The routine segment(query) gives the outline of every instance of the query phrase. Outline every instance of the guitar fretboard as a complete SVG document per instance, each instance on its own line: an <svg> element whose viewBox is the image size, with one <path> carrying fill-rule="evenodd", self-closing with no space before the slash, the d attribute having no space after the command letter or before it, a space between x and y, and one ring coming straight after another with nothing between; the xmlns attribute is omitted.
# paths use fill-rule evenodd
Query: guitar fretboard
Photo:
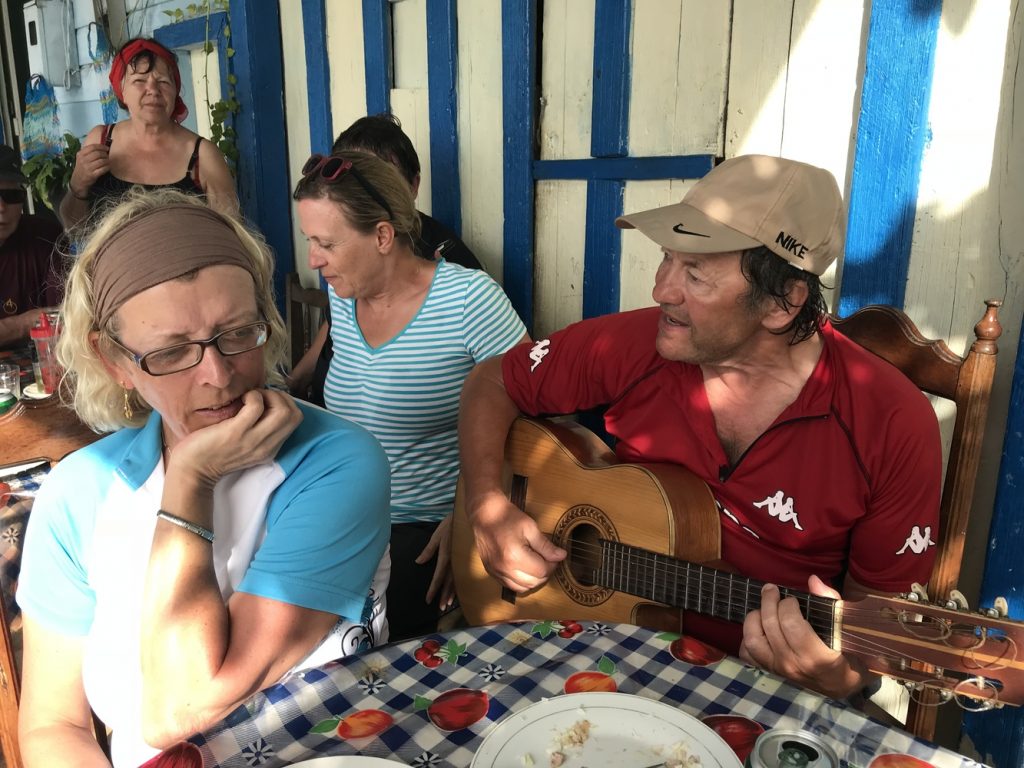
<svg viewBox="0 0 1024 768"><path fill-rule="evenodd" d="M763 583L728 572L691 563L646 550L601 539L601 564L594 574L595 584L656 602L734 622L742 622L748 613L760 607ZM803 614L820 638L832 648L835 622L835 600L781 587L783 597L794 597L799 601Z"/></svg>

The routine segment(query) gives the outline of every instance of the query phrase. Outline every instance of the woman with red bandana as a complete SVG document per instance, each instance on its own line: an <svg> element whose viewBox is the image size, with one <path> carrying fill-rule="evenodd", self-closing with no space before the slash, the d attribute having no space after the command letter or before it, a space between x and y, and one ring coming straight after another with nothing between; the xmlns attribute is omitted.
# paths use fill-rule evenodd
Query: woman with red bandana
<svg viewBox="0 0 1024 768"><path fill-rule="evenodd" d="M180 125L189 112L180 97L181 81L175 54L152 39L136 38L125 43L114 58L110 73L110 83L121 107L128 111L129 118L112 125L95 126L86 137L78 154L68 189L60 205L60 216L66 228L73 226L99 207L117 203L132 186L140 185L146 188L174 188L194 195L205 195L213 207L228 213L237 212L238 204L233 181L223 156L214 144Z"/></svg>

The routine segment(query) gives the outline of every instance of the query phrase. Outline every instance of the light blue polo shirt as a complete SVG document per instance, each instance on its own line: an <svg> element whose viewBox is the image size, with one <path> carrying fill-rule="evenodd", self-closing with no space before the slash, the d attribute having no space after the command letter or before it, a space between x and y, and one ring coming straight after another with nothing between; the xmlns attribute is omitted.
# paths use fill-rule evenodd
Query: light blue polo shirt
<svg viewBox="0 0 1024 768"><path fill-rule="evenodd" d="M224 600L240 591L338 615L343 620L300 666L312 666L386 640L383 599L391 562L385 555L389 536L389 465L380 444L363 428L318 408L300 402L303 420L272 462L224 476L214 490L214 568ZM141 740L141 671L139 646L143 585L164 482L160 417L154 413L143 428L121 430L69 456L54 468L39 491L27 530L17 601L26 615L57 633L84 637L83 680L90 705L114 732L115 763L137 765L155 752Z"/></svg>

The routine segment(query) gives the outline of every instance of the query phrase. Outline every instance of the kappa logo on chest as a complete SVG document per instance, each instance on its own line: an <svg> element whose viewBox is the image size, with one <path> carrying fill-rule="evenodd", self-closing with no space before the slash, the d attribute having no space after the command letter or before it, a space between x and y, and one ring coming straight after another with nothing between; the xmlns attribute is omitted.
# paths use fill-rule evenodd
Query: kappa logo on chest
<svg viewBox="0 0 1024 768"><path fill-rule="evenodd" d="M792 523L797 530L802 531L804 530L800 523L796 512L794 508L794 501L792 497L787 497L782 490L778 490L775 494L767 497L761 501L754 501L752 506L762 509L766 508L770 516L778 519L780 523Z"/></svg>

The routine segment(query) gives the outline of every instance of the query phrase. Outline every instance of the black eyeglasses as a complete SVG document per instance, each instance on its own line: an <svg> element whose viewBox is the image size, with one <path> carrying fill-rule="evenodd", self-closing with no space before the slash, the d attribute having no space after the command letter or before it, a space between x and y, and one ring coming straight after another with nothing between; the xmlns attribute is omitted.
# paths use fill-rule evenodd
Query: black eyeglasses
<svg viewBox="0 0 1024 768"><path fill-rule="evenodd" d="M262 346L268 341L270 333L270 325L263 320L226 330L206 340L190 341L162 348L140 355L127 348L116 337L110 336L111 341L126 353L140 369L152 376L163 376L183 371L200 364L207 347L215 345L222 356L238 355Z"/></svg>
<svg viewBox="0 0 1024 768"><path fill-rule="evenodd" d="M335 156L325 156L318 154L312 154L302 168L302 174L304 178L308 178L318 173L327 182L334 183L347 173L351 173L364 190L387 212L389 220L394 220L394 215L391 208L383 197L354 165L350 160Z"/></svg>
<svg viewBox="0 0 1024 768"><path fill-rule="evenodd" d="M23 189L0 189L0 200L9 205L20 204L24 204L27 199L27 192Z"/></svg>

